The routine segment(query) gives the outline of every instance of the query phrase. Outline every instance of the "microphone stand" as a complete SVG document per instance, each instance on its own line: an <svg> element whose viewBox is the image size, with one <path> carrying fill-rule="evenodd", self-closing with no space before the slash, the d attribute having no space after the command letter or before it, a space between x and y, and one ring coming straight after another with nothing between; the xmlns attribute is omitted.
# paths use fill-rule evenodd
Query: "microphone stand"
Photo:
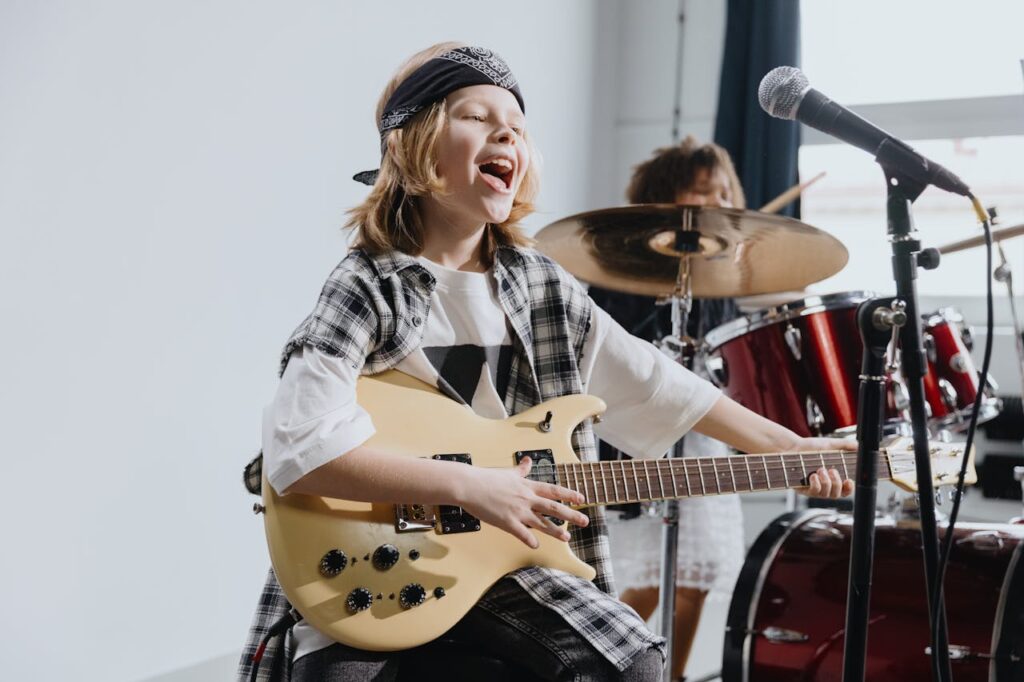
<svg viewBox="0 0 1024 682"><path fill-rule="evenodd" d="M887 184L887 229L892 250L892 263L897 299L903 302L907 320L901 331L901 354L903 373L909 396L920 511L920 523L926 580L926 596L930 620L938 620L937 641L932 642L932 671L935 682L951 682L951 674L943 593L934 605L931 600L937 578L939 551L935 512L935 500L929 455L923 381L927 366L922 342L921 321L917 303L916 280L918 266L931 270L940 264L937 249L922 250L913 224L911 205L922 193L926 185L897 171L906 150L886 140L877 148L876 159L883 168ZM855 643L866 639L868 608L849 607L859 596L853 587L870 585L870 547L873 543L874 513L870 517L870 528L861 531L851 548L846 639ZM864 653L844 650L844 682L864 681ZM862 445L858 465L858 489L866 483L859 480L863 464L871 468ZM870 415L878 420L880 430L881 414ZM865 360L869 356L865 337ZM865 367L865 375L869 377L870 367Z"/></svg>
<svg viewBox="0 0 1024 682"><path fill-rule="evenodd" d="M876 298L865 301L858 308L856 317L864 347L858 401L858 458L855 476L856 484L854 502L845 633L843 680L849 682L865 680L866 672L867 629L869 618L877 491L877 472L884 418L886 374L895 370L896 345L900 328L907 323L906 307L901 300ZM886 349L891 349L892 355L887 362Z"/></svg>

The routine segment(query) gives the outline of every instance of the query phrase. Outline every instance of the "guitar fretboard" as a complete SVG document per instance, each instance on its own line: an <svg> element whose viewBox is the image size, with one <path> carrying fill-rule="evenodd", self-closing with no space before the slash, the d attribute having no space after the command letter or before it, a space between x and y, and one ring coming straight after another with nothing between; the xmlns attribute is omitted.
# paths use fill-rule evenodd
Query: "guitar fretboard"
<svg viewBox="0 0 1024 682"><path fill-rule="evenodd" d="M844 479L850 478L856 467L857 452L827 451L695 458L641 459L564 464L555 465L558 484L583 493L588 505L615 504L737 493L789 489L808 485L808 475L822 468L837 469ZM878 454L878 478L887 480L892 474L892 463L887 452Z"/></svg>

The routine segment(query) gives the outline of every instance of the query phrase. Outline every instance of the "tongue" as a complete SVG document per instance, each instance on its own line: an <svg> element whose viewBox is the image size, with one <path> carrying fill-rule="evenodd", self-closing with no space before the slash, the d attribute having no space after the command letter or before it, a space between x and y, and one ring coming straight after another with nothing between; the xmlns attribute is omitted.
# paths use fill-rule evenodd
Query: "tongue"
<svg viewBox="0 0 1024 682"><path fill-rule="evenodd" d="M495 176L482 171L480 172L485 182L490 186L497 191L505 191L508 189L503 180Z"/></svg>

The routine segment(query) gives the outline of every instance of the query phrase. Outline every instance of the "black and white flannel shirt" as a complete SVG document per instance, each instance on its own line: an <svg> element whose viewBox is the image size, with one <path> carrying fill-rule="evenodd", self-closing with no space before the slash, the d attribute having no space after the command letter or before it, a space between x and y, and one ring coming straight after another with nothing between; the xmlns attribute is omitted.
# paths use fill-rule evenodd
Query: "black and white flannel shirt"
<svg viewBox="0 0 1024 682"><path fill-rule="evenodd" d="M348 360L368 375L391 369L420 345L435 278L412 257L396 251L374 257L356 248L329 275L313 312L301 323L286 343L281 360L282 374L293 350L310 344L325 353ZM544 255L530 249L498 247L494 267L500 303L512 327L513 355L504 409L511 415L558 396L583 393L580 366L584 343L590 328L592 301L575 279ZM585 528L572 527L571 549L597 572L593 584L563 572L537 567L516 570L511 576L543 606L553 609L621 671L629 666L635 655L655 645L664 652L664 641L640 624L634 612L615 598L603 507L586 508L591 521ZM240 661L239 680L250 680L251 658L268 629L291 609L271 569ZM275 638L264 652L258 680L288 680L292 653L290 638ZM586 421L573 432L572 445L583 461L596 461L596 445L591 423ZM260 465L247 467L247 488L258 491Z"/></svg>

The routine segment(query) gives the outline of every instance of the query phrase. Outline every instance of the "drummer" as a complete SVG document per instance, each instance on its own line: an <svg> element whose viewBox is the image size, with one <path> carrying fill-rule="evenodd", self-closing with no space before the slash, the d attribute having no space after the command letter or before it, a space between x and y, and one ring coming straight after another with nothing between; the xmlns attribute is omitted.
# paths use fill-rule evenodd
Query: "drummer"
<svg viewBox="0 0 1024 682"><path fill-rule="evenodd" d="M680 508L672 673L674 680L682 676L694 638L705 599L710 591L728 598L745 555L740 500L734 495L681 499ZM656 150L651 158L635 167L626 195L630 204L675 204L744 209L746 199L727 150L713 143L701 144L689 136L681 144ZM660 562L660 524L636 522L626 525L610 523L611 553L621 598L647 621L659 603ZM656 305L654 298L611 291L593 286L588 290L593 300L633 334L652 342L672 334L670 305ZM738 315L737 303L731 298L695 299L687 333L695 338ZM730 454L726 445L691 431L683 441L686 456L710 456ZM624 455L602 441L601 458L616 459Z"/></svg>

